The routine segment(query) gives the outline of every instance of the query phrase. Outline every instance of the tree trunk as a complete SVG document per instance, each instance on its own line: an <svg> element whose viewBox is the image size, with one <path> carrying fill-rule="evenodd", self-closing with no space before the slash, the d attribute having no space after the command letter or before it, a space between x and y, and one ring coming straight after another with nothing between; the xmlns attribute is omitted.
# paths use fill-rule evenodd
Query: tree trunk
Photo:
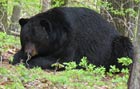
<svg viewBox="0 0 140 89"><path fill-rule="evenodd" d="M7 3L7 1L4 2L0 1L0 30L3 31L7 32L8 23L7 22L7 6L4 6L2 5Z"/></svg>
<svg viewBox="0 0 140 89"><path fill-rule="evenodd" d="M132 69L131 67L130 75L128 83L128 89L140 89L140 10L139 8L139 12L138 25L138 29L135 40L134 41L135 56L135 58L133 62Z"/></svg>
<svg viewBox="0 0 140 89"><path fill-rule="evenodd" d="M51 4L51 0L41 0L42 8L41 12L44 12L48 10L49 8L50 10Z"/></svg>
<svg viewBox="0 0 140 89"><path fill-rule="evenodd" d="M13 8L13 12L11 18L11 22L8 30L9 30L10 33L14 31L15 32L19 32L19 28L18 21L20 17L21 8L20 3L19 4L14 6Z"/></svg>

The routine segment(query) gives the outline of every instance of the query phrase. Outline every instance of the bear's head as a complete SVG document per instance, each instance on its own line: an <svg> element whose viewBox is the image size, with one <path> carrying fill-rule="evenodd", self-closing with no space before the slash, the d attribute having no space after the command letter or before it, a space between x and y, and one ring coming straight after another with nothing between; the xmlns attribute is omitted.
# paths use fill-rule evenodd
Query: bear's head
<svg viewBox="0 0 140 89"><path fill-rule="evenodd" d="M22 48L23 51L24 49L24 52L30 54L32 56L38 55L38 54L42 55L46 55L46 53L50 51L50 44L52 40L52 36L50 39L50 36L49 36L52 30L52 27L50 22L46 20L30 19L21 18L19 21L19 23L21 27L20 39Z"/></svg>
<svg viewBox="0 0 140 89"><path fill-rule="evenodd" d="M19 23L21 27L20 37L21 45L22 48L21 49L26 53L32 55L30 56L41 55L47 55L51 54L57 50L61 47L62 47L67 44L66 43L66 42L68 34L67 35L66 28L62 26L64 26L65 25L61 25L58 20L58 22L54 21L49 21L48 19L38 18L34 17L36 18L24 19L26 18L21 18L19 21Z"/></svg>

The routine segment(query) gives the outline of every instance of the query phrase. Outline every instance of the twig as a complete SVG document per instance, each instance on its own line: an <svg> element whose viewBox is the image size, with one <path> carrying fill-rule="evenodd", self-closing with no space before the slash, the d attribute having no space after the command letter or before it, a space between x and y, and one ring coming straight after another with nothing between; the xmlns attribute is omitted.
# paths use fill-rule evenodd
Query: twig
<svg viewBox="0 0 140 89"><path fill-rule="evenodd" d="M110 22L112 22L116 30L117 28L117 27L113 18L111 14L104 8L101 8L107 13L109 20L110 18ZM109 22L109 21L108 20L108 22Z"/></svg>
<svg viewBox="0 0 140 89"><path fill-rule="evenodd" d="M12 31L10 31L10 35L11 34L15 36L18 36L19 38L20 34L20 33Z"/></svg>
<svg viewBox="0 0 140 89"><path fill-rule="evenodd" d="M26 63L29 68L29 66L28 62L31 58L31 56L28 52L27 54L27 58Z"/></svg>
<svg viewBox="0 0 140 89"><path fill-rule="evenodd" d="M0 67L2 67L2 56L0 56Z"/></svg>
<svg viewBox="0 0 140 89"><path fill-rule="evenodd" d="M56 72L59 68L59 63L60 57L58 60L57 58L56 64L58 64L58 66L55 66L55 69L53 73L54 73L55 76Z"/></svg>

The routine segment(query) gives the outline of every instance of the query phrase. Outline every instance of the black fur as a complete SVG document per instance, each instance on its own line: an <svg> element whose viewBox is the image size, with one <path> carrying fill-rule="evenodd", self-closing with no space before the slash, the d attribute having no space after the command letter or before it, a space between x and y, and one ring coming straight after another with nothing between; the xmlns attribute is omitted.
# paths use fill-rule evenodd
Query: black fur
<svg viewBox="0 0 140 89"><path fill-rule="evenodd" d="M92 10L85 8L64 7L60 7L58 8L54 8L43 13L38 14L28 19L21 19L19 22L21 26L21 34L20 38L21 42L21 50L15 54L13 64L15 64L19 63L22 58L24 63L27 58L27 56L25 57L26 52L31 52L31 54L33 54L32 50L36 50L37 53L34 55L32 57L29 61L29 67L39 66L43 68L50 68L52 64L58 61L58 59L60 63L72 61L76 61L76 63L79 63L81 58L85 55L88 59L89 63L95 64L97 66L103 66L108 69L110 65L115 65L121 69L122 67L117 62L117 58L124 57L124 56L129 57L133 59L133 48L132 44L129 39L129 38L121 36L120 35L111 24L110 24L105 20L99 14ZM29 46L28 47L29 42L31 46ZM35 47L32 46L33 44Z"/></svg>

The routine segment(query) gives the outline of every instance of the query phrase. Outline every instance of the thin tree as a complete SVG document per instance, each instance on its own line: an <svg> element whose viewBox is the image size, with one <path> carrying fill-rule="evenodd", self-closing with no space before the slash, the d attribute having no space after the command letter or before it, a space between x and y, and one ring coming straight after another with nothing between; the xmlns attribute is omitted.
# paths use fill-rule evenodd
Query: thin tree
<svg viewBox="0 0 140 89"><path fill-rule="evenodd" d="M18 3L19 4L14 5L12 14L11 18L11 22L8 30L9 30L9 33L15 35L19 35L18 31L19 33L19 27L18 22L20 17L21 9L21 5L19 0Z"/></svg>
<svg viewBox="0 0 140 89"><path fill-rule="evenodd" d="M7 4L6 6L7 2L8 1L0 1L0 31L8 32L7 31L8 24L7 21Z"/></svg>
<svg viewBox="0 0 140 89"><path fill-rule="evenodd" d="M135 56L132 67L130 73L130 75L128 83L128 89L140 89L140 8L139 7L139 12L138 16L139 14L138 21L138 28L137 32L136 37L134 40L134 46L135 52ZM138 6L140 7L140 5Z"/></svg>
<svg viewBox="0 0 140 89"><path fill-rule="evenodd" d="M51 5L51 0L41 0L41 5L42 7L41 12L48 11L46 10L50 9Z"/></svg>

